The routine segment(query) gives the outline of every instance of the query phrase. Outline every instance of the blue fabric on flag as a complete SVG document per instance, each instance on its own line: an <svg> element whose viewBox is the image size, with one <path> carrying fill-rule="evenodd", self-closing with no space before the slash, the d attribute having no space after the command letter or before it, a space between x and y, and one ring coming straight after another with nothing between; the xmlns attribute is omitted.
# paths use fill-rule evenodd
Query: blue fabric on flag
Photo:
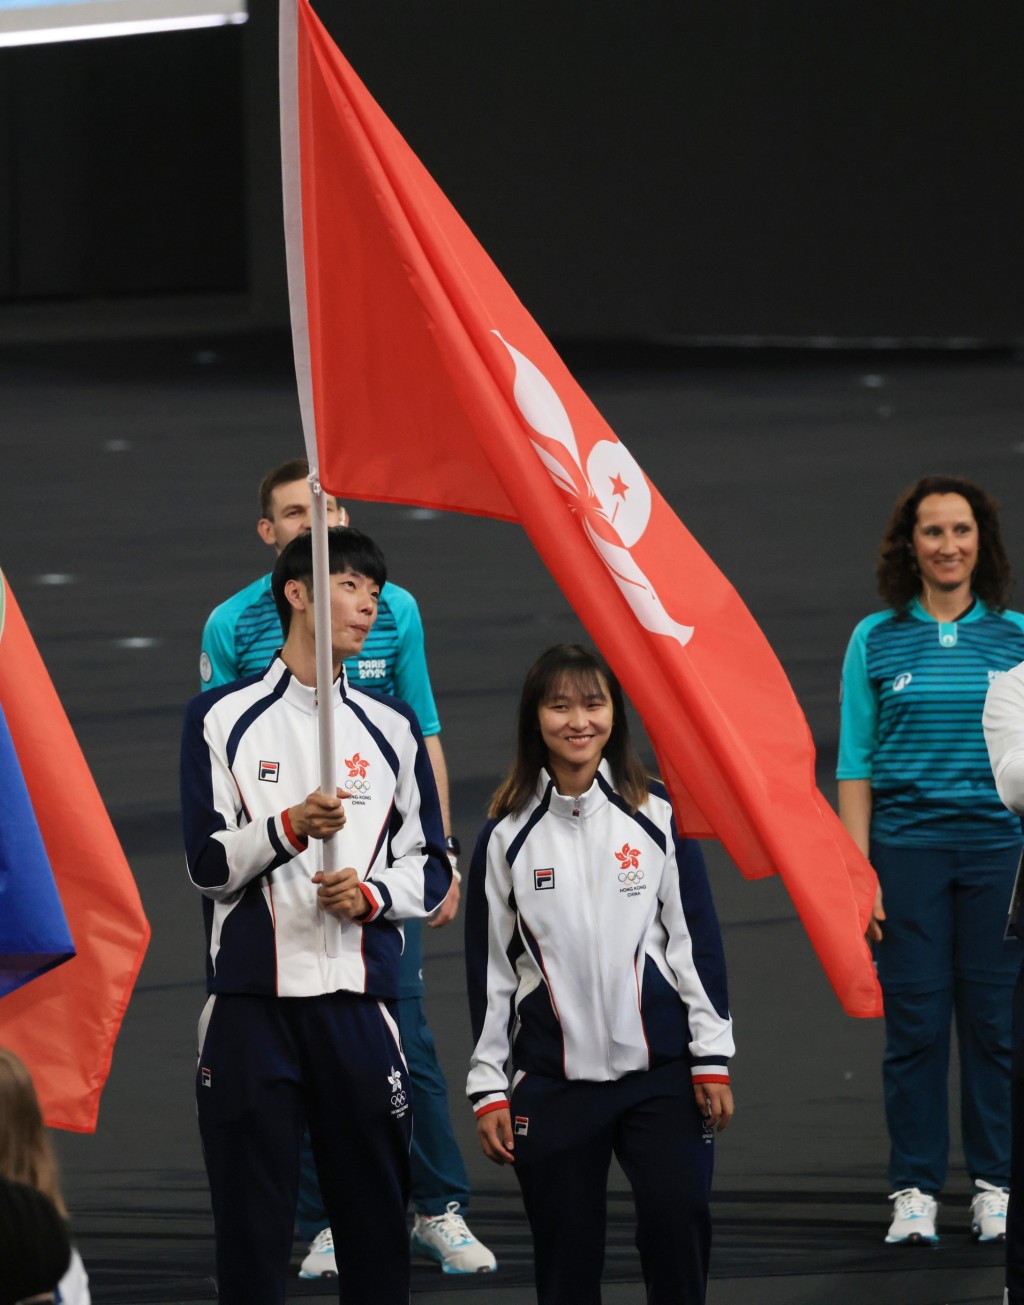
<svg viewBox="0 0 1024 1305"><path fill-rule="evenodd" d="M29 794L4 714L0 707L0 998L73 956L75 949Z"/></svg>

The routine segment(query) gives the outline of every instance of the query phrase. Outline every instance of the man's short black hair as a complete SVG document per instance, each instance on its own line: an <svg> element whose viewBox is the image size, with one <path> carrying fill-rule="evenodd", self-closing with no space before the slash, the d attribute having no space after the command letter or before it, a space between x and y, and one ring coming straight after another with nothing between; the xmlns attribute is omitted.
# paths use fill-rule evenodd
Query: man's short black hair
<svg viewBox="0 0 1024 1305"><path fill-rule="evenodd" d="M387 575L385 559L379 548L370 537L353 527L335 526L327 530L328 544L329 574L347 571L364 576L380 587L385 584ZM289 580L297 580L312 591L313 571L312 535L308 532L298 536L288 543L277 558L272 575L272 592L284 634L287 639L292 608L283 592Z"/></svg>

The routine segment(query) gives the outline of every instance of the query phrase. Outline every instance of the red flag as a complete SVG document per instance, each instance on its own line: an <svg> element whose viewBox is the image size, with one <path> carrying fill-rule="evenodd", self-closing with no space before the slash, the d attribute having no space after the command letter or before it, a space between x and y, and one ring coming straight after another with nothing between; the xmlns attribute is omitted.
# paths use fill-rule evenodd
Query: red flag
<svg viewBox="0 0 1024 1305"><path fill-rule="evenodd" d="M876 877L814 785L814 743L782 668L749 611L609 428L477 241L348 65L305 0L286 0L282 7L282 115L286 216L297 370L310 458L326 490L350 497L409 503L520 522L645 721L684 833L718 837L748 878L780 872L840 1002L852 1016L879 1016L882 1002L864 935Z"/></svg>
<svg viewBox="0 0 1024 1305"><path fill-rule="evenodd" d="M115 1040L151 934L132 874L75 737L14 597L0 574L0 699L77 953L60 966L0 999L0 1043L18 1054L30 1069L48 1125L86 1133L95 1130L100 1095L109 1073Z"/></svg>

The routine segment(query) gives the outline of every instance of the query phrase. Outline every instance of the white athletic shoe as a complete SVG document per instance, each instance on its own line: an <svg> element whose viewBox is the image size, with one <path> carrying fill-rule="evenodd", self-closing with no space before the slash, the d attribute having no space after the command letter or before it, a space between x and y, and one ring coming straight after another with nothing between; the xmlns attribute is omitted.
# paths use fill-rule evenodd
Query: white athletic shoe
<svg viewBox="0 0 1024 1305"><path fill-rule="evenodd" d="M444 1214L432 1217L416 1214L410 1240L412 1256L433 1259L439 1263L446 1274L473 1274L494 1272L497 1267L495 1255L471 1233L459 1212L459 1202L450 1201Z"/></svg>
<svg viewBox="0 0 1024 1305"><path fill-rule="evenodd" d="M978 1179L975 1185L978 1190L971 1202L971 1234L974 1240L981 1242L1006 1241L1006 1225L1009 1191Z"/></svg>
<svg viewBox="0 0 1024 1305"><path fill-rule="evenodd" d="M894 1191L888 1198L894 1202L894 1212L885 1241L892 1245L937 1245L936 1218L938 1205L935 1199L914 1187Z"/></svg>
<svg viewBox="0 0 1024 1305"><path fill-rule="evenodd" d="M336 1278L338 1274L332 1229L327 1227L317 1234L309 1246L308 1251L300 1266L299 1277L305 1279Z"/></svg>

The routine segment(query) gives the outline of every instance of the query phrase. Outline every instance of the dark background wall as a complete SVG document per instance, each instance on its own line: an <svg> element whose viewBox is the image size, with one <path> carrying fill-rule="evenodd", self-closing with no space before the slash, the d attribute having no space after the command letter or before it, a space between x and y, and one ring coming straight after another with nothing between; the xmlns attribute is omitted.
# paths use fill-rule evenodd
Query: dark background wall
<svg viewBox="0 0 1024 1305"><path fill-rule="evenodd" d="M1024 7L1012 0L874 0L832 5L815 0L720 0L715 2L520 0L499 6L451 0L321 0L315 6L353 64L546 329L555 335L684 339L786 338L1015 341L1024 336L1024 179L1020 163L1024 106L1018 54L1024 45ZM9 305L91 297L233 294L242 317L265 326L285 321L276 142L276 4L255 0L245 27L0 51L0 299Z"/></svg>
<svg viewBox="0 0 1024 1305"><path fill-rule="evenodd" d="M4 257L0 266L0 296L12 300L187 293L208 290L245 290L247 283L241 78L242 44L237 29L220 29L24 47L0 51L0 84L3 88L0 206L3 210Z"/></svg>

